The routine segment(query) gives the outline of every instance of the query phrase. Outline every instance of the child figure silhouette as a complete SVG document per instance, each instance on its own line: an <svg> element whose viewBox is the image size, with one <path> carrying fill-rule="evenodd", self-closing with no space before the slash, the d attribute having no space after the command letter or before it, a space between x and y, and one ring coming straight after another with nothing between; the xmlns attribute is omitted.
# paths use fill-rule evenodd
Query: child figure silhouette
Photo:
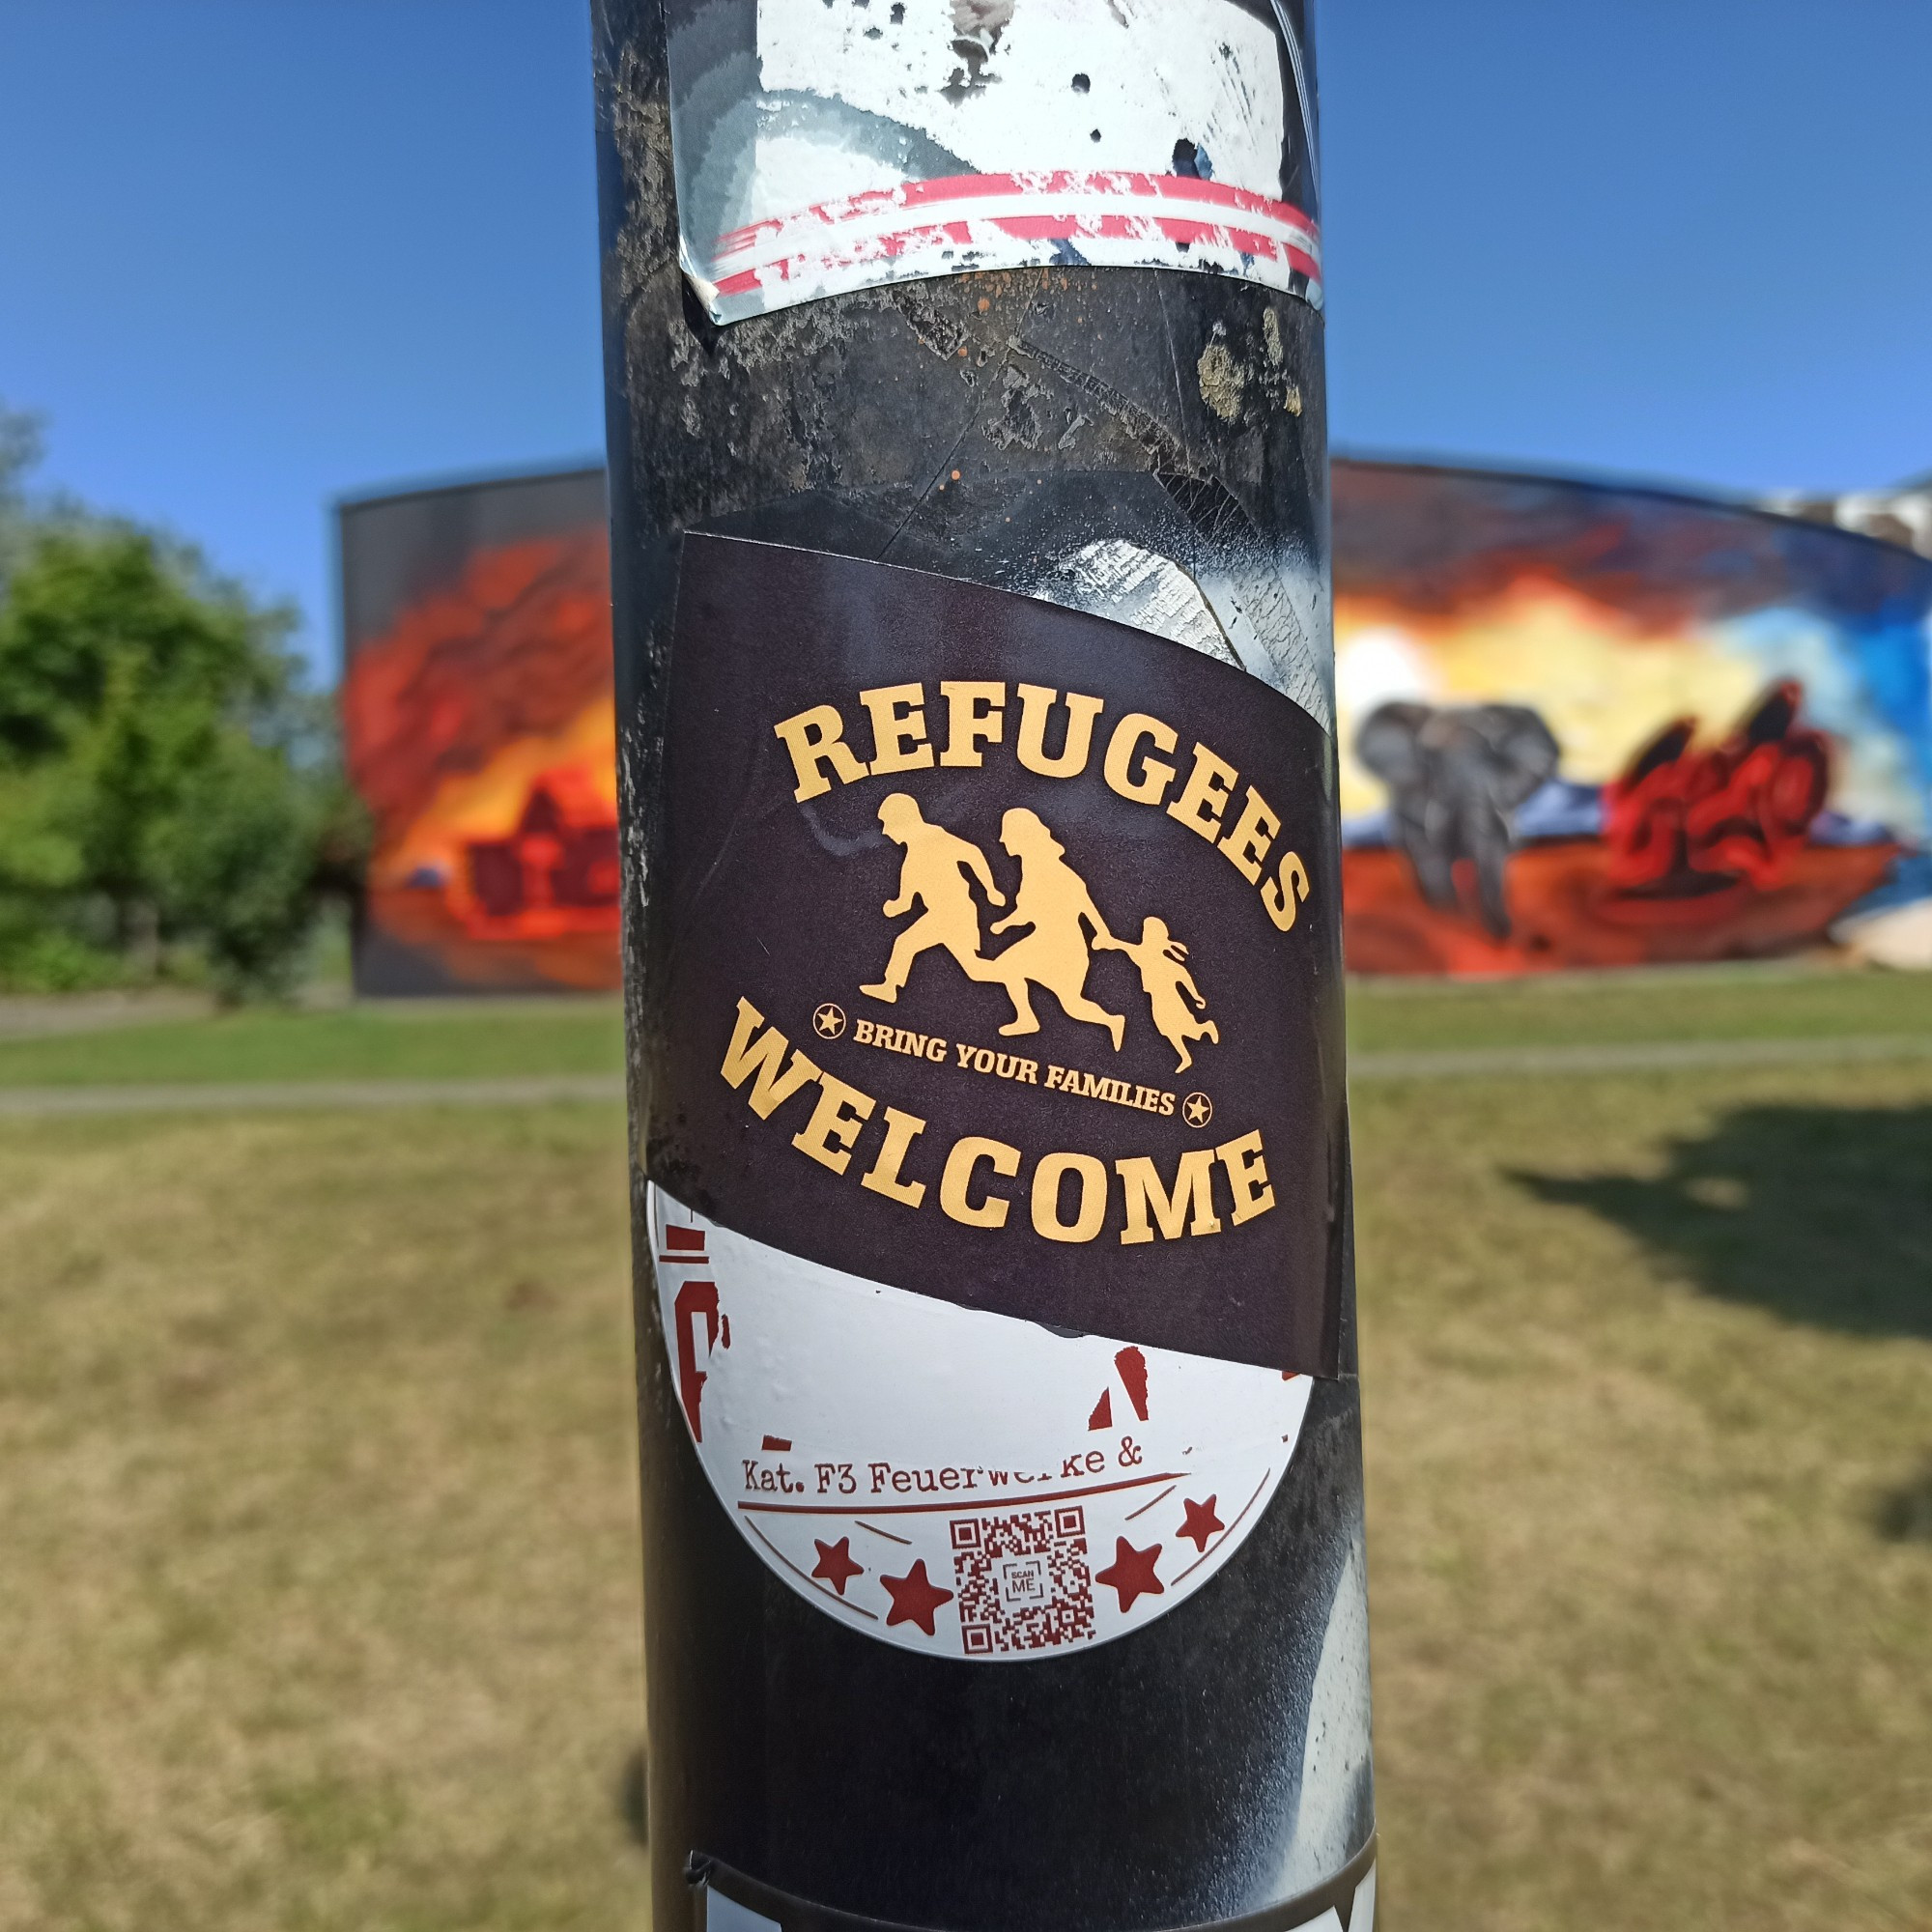
<svg viewBox="0 0 1932 1932"><path fill-rule="evenodd" d="M1202 1038L1219 1044L1217 1024L1206 1017L1206 1001L1184 963L1188 948L1171 936L1163 920L1151 916L1145 919L1138 943L1104 937L1095 942L1099 948L1123 952L1138 967L1143 990L1149 996L1152 1025L1179 1053L1177 1072L1186 1070L1194 1062L1187 1041Z"/></svg>

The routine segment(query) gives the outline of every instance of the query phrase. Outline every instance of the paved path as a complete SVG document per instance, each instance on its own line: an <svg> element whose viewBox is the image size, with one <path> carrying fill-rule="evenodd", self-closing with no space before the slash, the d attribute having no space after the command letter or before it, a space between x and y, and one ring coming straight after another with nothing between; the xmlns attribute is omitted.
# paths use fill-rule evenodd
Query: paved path
<svg viewBox="0 0 1932 1932"><path fill-rule="evenodd" d="M95 1032L108 1029L204 1018L215 1011L213 997L183 990L33 996L0 995L0 1040Z"/></svg>
<svg viewBox="0 0 1932 1932"><path fill-rule="evenodd" d="M1504 1076L1583 1076L1592 1074L1885 1061L1932 1057L1932 1035L1683 1040L1367 1053L1352 1056L1350 1068L1353 1082Z"/></svg>
<svg viewBox="0 0 1932 1932"><path fill-rule="evenodd" d="M313 1111L430 1106L502 1107L577 1102L616 1103L625 1096L621 1076L589 1074L489 1079L427 1079L74 1086L0 1089L0 1119L142 1113L205 1113ZM1697 1040L1363 1053L1352 1058L1350 1076L1355 1084L1486 1077L1578 1077L1637 1072L1889 1062L1932 1058L1932 1035Z"/></svg>
<svg viewBox="0 0 1932 1932"><path fill-rule="evenodd" d="M194 1113L252 1111L298 1111L440 1106L496 1108L563 1102L621 1102L625 1094L621 1076L594 1074L486 1079L412 1079L237 1083L202 1083L0 1088L0 1119L139 1113Z"/></svg>

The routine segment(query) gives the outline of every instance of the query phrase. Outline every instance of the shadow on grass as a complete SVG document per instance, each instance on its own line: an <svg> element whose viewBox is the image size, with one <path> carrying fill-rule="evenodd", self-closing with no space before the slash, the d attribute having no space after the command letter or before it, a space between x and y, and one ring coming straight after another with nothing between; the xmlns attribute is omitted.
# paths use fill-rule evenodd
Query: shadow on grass
<svg viewBox="0 0 1932 1932"><path fill-rule="evenodd" d="M1874 1514L1875 1526L1886 1541L1932 1545L1932 1459L1928 1459L1916 1477L1881 1493Z"/></svg>
<svg viewBox="0 0 1932 1932"><path fill-rule="evenodd" d="M648 1767L645 1749L640 1745L627 1758L620 1774L617 1796L619 1812L632 1837L639 1846L646 1846L648 1842Z"/></svg>
<svg viewBox="0 0 1932 1932"><path fill-rule="evenodd" d="M1858 1335L1932 1337L1932 1107L1898 1109L1759 1104L1731 1111L1707 1136L1674 1143L1663 1174L1560 1177L1518 1170L1509 1177L1542 1202L1589 1209L1688 1270L1704 1293L1765 1308L1788 1320Z"/></svg>

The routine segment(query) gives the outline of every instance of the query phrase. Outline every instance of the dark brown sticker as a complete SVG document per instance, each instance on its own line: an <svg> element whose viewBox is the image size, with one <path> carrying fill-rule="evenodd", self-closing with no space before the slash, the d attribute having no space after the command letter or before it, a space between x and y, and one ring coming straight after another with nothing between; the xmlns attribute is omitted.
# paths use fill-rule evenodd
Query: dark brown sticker
<svg viewBox="0 0 1932 1932"><path fill-rule="evenodd" d="M660 983L668 1035L654 1046L646 1163L653 1179L703 1214L778 1248L913 1292L1065 1328L1299 1372L1336 1373L1338 1272L1331 1261L1346 1135L1336 849L1327 735L1299 708L1245 673L1150 634L1016 595L867 561L743 541L686 536L670 670Z"/></svg>

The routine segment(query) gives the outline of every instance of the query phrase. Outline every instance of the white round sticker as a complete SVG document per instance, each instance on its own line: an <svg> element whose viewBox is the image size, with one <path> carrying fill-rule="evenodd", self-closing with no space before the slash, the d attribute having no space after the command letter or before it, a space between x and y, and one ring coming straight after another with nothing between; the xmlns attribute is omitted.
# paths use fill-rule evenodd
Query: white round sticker
<svg viewBox="0 0 1932 1932"><path fill-rule="evenodd" d="M1013 1317L972 1311L794 1257L711 1223L653 1184L648 1197L661 1319L684 1417L708 1478L749 1543L777 1575L824 1612L883 1640L929 1653L993 1662L1021 1660L1109 1640L1156 1618L1206 1583L1255 1525L1292 1458L1310 1395L1307 1378L1089 1335L1062 1335Z"/></svg>

